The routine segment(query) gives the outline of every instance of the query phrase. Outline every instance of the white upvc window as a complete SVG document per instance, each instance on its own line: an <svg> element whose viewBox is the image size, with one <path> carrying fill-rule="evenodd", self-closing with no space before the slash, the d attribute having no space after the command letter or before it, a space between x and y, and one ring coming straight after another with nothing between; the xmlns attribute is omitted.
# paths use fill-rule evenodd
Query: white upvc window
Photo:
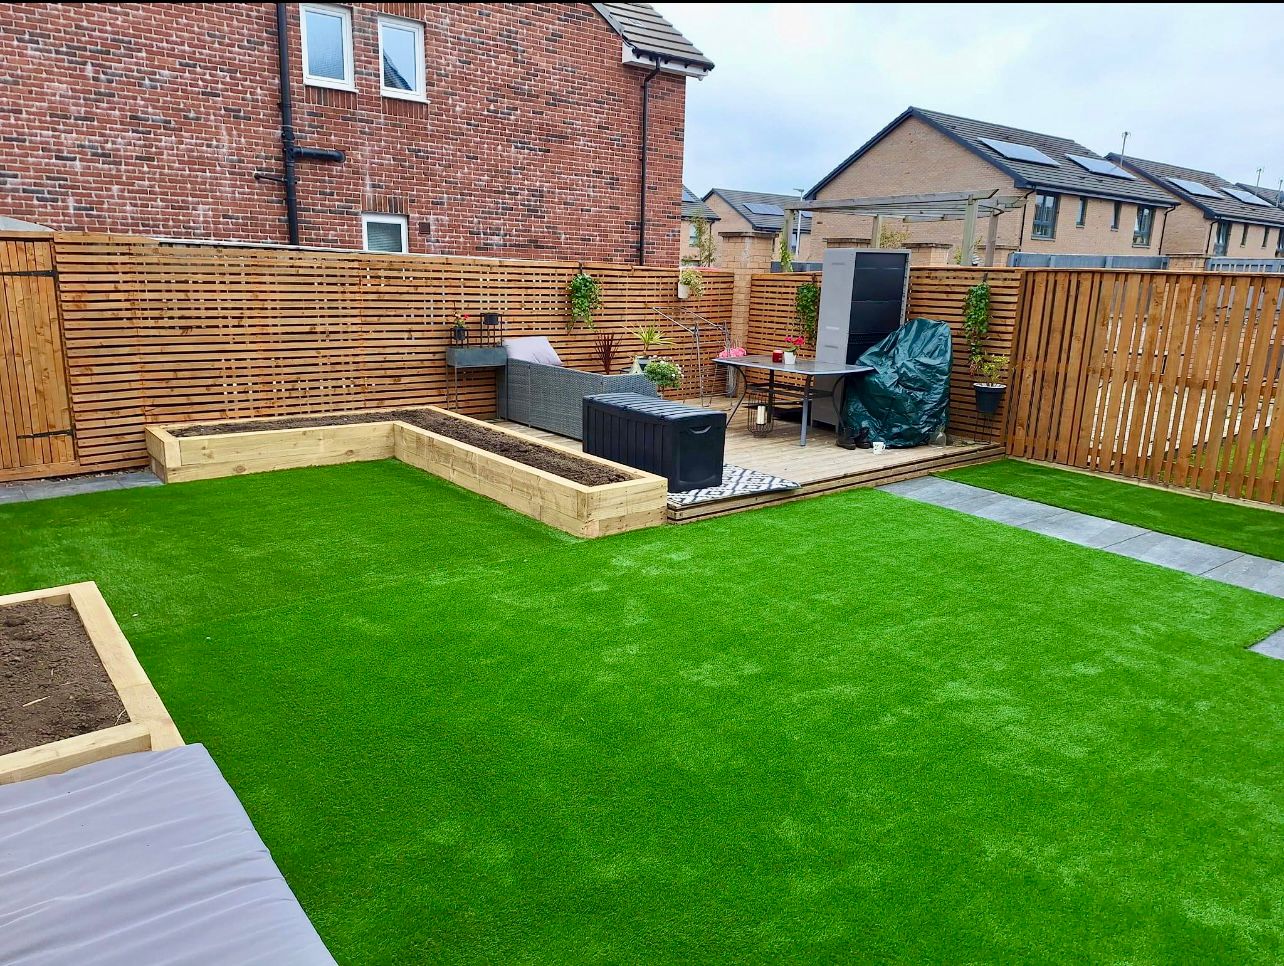
<svg viewBox="0 0 1284 966"><path fill-rule="evenodd" d="M379 16L378 22L381 80L381 94L386 97L420 101L426 101L426 78L424 32L423 24L418 21L389 16Z"/></svg>
<svg viewBox="0 0 1284 966"><path fill-rule="evenodd" d="M304 81L306 85L351 91L355 91L352 27L352 14L350 8L325 4L300 4L300 22Z"/></svg>
<svg viewBox="0 0 1284 966"><path fill-rule="evenodd" d="M389 253L408 253L408 220L406 216L387 214L362 214L363 247L366 251Z"/></svg>

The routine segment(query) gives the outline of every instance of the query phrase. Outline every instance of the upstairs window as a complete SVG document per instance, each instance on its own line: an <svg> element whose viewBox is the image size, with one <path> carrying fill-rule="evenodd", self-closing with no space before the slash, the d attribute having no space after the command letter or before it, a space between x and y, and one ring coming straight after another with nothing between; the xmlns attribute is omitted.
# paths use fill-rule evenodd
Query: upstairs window
<svg viewBox="0 0 1284 966"><path fill-rule="evenodd" d="M1284 257L1284 227L1278 230L1277 239L1277 244L1275 253L1275 257L1280 258Z"/></svg>
<svg viewBox="0 0 1284 966"><path fill-rule="evenodd" d="M303 3L300 7L300 18L304 80L307 85L354 91L353 52L351 11L344 7Z"/></svg>
<svg viewBox="0 0 1284 966"><path fill-rule="evenodd" d="M1269 227L1264 227L1263 230L1262 243L1262 247L1265 248L1268 246L1269 239L1270 229Z"/></svg>
<svg viewBox="0 0 1284 966"><path fill-rule="evenodd" d="M1088 197L1080 197L1078 213L1075 223L1077 227L1084 227L1086 223L1086 218L1088 207Z"/></svg>
<svg viewBox="0 0 1284 966"><path fill-rule="evenodd" d="M1132 241L1133 247L1149 247L1151 240L1155 211L1154 207L1138 205Z"/></svg>
<svg viewBox="0 0 1284 966"><path fill-rule="evenodd" d="M389 253L408 253L408 220L405 216L382 214L363 214L362 218L363 238L363 246L366 251Z"/></svg>
<svg viewBox="0 0 1284 966"><path fill-rule="evenodd" d="M694 222L689 224L688 242L689 246L694 248L698 245L699 239L698 227Z"/></svg>
<svg viewBox="0 0 1284 966"><path fill-rule="evenodd" d="M1226 222L1221 222L1216 225L1214 240L1213 255L1216 257L1227 255L1230 233L1230 223Z"/></svg>
<svg viewBox="0 0 1284 966"><path fill-rule="evenodd" d="M1112 221L1110 226L1112 231L1117 231L1120 225L1122 208L1122 202L1116 201L1113 206Z"/></svg>
<svg viewBox="0 0 1284 966"><path fill-rule="evenodd" d="M1050 194L1038 193L1036 197L1035 210L1032 228L1031 237L1035 239L1054 239L1058 209L1059 196Z"/></svg>
<svg viewBox="0 0 1284 966"><path fill-rule="evenodd" d="M416 21L399 18L380 16L379 21L379 39L381 70L381 92L383 96L411 100L426 101L426 85L423 25Z"/></svg>
<svg viewBox="0 0 1284 966"><path fill-rule="evenodd" d="M1247 246L1249 225L1246 222L1243 226L1240 245L1243 247Z"/></svg>

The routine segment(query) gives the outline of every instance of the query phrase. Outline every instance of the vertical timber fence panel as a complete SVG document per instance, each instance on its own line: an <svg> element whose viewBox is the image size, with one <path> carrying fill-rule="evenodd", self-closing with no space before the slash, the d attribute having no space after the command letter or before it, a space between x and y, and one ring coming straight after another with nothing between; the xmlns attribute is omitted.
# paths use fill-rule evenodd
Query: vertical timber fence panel
<svg viewBox="0 0 1284 966"><path fill-rule="evenodd" d="M977 413L968 353L962 329L964 304L969 288L984 281L991 287L991 319L985 349L992 354L1012 356L1020 306L1023 269L980 269L953 267L914 267L910 273L907 318L929 318L949 324L953 340L953 363L950 382L949 431L952 435L973 440L1002 441L1007 417L1003 406L994 417ZM799 285L821 282L821 273L775 273L753 275L746 347L751 353L765 353L783 346L783 338L796 334L795 297Z"/></svg>
<svg viewBox="0 0 1284 966"><path fill-rule="evenodd" d="M577 263L415 256L157 241L133 236L69 234L54 235L60 307L80 468L87 472L146 465L143 426L147 423L312 413L434 403L481 415L494 413L496 385L492 371L461 374L457 396L445 359L455 313L467 314L469 328L477 328L481 311L501 312L506 335L547 335L567 365L601 372L593 345L599 334L614 334L618 340L612 371L622 371L641 349L631 330L654 321L672 342L661 354L682 365L687 377L677 396L697 394L701 367L710 391L719 384L712 358L724 347L719 327L731 322L733 274L708 270L700 299L677 301L677 270L591 263L584 266L601 284L602 302L594 330L568 330L567 284L578 268ZM691 335L671 319L693 326L696 314L706 319L699 355Z"/></svg>
<svg viewBox="0 0 1284 966"><path fill-rule="evenodd" d="M0 481L78 472L76 449L58 309L52 243L48 235L11 234L0 238Z"/></svg>
<svg viewBox="0 0 1284 966"><path fill-rule="evenodd" d="M1032 270L1027 281L1008 422L1008 453L1130 478L1230 497L1284 505L1284 322L1284 278L1274 275L1157 272Z"/></svg>

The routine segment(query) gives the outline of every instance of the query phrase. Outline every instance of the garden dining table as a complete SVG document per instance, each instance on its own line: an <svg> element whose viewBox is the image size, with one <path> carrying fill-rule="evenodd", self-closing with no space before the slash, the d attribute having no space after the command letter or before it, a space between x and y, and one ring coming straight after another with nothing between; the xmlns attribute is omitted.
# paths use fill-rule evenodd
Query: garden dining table
<svg viewBox="0 0 1284 966"><path fill-rule="evenodd" d="M798 360L793 363L774 362L770 355L750 355L734 358L718 358L714 360L717 364L740 370L762 370L768 372L767 387L768 407L774 407L777 392L802 397L802 415L799 446L806 446L811 414L811 402L816 396L815 382L818 377L836 377L863 376L877 372L873 367L866 365L834 363L815 360ZM790 385L777 385L776 373L794 374L803 377L803 384L801 388ZM734 418L749 392L749 379L744 377L744 390L729 415L728 423Z"/></svg>

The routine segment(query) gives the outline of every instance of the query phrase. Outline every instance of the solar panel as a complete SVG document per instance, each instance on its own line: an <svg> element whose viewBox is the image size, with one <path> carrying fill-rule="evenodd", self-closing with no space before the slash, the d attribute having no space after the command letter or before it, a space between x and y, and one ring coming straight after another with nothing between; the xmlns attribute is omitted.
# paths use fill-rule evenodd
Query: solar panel
<svg viewBox="0 0 1284 966"><path fill-rule="evenodd" d="M753 202L746 203L745 207L751 212L758 215L783 217L785 211L779 205L767 203L760 203Z"/></svg>
<svg viewBox="0 0 1284 966"><path fill-rule="evenodd" d="M1167 179L1174 185L1184 190L1191 195L1214 198L1219 198L1222 196L1218 192L1200 182L1179 178L1172 177Z"/></svg>
<svg viewBox="0 0 1284 966"><path fill-rule="evenodd" d="M1235 188L1225 188L1226 193L1246 204L1270 207L1269 203L1251 192Z"/></svg>
<svg viewBox="0 0 1284 966"><path fill-rule="evenodd" d="M1090 172L1117 178L1134 179L1134 176L1124 169L1105 159L1068 154L1067 156L1079 166Z"/></svg>
<svg viewBox="0 0 1284 966"><path fill-rule="evenodd" d="M987 137L978 137L978 140L1002 156L1011 160L1021 161L1049 166L1060 166L1057 162L1039 150L1026 145Z"/></svg>

